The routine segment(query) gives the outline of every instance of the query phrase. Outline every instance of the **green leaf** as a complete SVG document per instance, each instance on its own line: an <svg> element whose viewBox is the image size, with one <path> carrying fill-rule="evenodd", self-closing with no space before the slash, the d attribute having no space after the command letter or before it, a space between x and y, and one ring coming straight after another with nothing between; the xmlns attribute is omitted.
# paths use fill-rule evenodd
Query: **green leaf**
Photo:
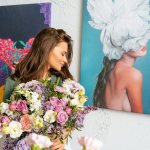
<svg viewBox="0 0 150 150"><path fill-rule="evenodd" d="M14 42L14 47L16 48L17 41Z"/></svg>
<svg viewBox="0 0 150 150"><path fill-rule="evenodd" d="M38 146L38 145L33 144L31 147L31 150L44 150Z"/></svg>
<svg viewBox="0 0 150 150"><path fill-rule="evenodd" d="M26 46L26 45L23 41L19 40L20 44L24 46L25 48Z"/></svg>

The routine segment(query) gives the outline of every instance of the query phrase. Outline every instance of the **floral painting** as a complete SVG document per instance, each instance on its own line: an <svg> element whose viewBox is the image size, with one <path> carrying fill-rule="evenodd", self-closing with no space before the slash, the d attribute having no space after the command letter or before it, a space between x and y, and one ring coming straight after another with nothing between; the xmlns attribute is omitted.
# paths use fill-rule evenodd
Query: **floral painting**
<svg viewBox="0 0 150 150"><path fill-rule="evenodd" d="M3 96L5 81L8 76L11 75L16 64L21 61L21 60L28 52L32 45L34 38L38 32L42 29L47 27L51 25L51 3L40 3L38 4L28 4L22 5L2 6L0 8L0 17L1 21L0 28L0 102L3 98Z"/></svg>

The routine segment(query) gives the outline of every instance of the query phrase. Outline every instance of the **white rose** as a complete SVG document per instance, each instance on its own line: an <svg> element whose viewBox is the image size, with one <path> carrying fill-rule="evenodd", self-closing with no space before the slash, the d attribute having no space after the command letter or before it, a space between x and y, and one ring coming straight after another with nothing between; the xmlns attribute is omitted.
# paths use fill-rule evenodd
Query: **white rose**
<svg viewBox="0 0 150 150"><path fill-rule="evenodd" d="M0 130L0 138L4 137L3 136L3 134Z"/></svg>
<svg viewBox="0 0 150 150"><path fill-rule="evenodd" d="M21 123L20 123L16 121L12 121L12 123L11 121L9 125L10 133L10 137L12 138L16 138L20 137L23 131L22 132L22 127Z"/></svg>
<svg viewBox="0 0 150 150"><path fill-rule="evenodd" d="M51 110L50 110L46 111L46 112L44 116L44 121L51 123L55 122L57 113Z"/></svg>
<svg viewBox="0 0 150 150"><path fill-rule="evenodd" d="M70 104L73 106L80 106L81 105L79 101L80 100L75 98L71 100L70 99Z"/></svg>
<svg viewBox="0 0 150 150"><path fill-rule="evenodd" d="M30 105L30 110L32 111L36 110L37 112L42 106L41 101L39 100L35 100L37 101L32 101Z"/></svg>
<svg viewBox="0 0 150 150"><path fill-rule="evenodd" d="M6 103L2 102L0 105L0 110L1 114L5 113L9 116L13 115L13 112L9 110L9 106L8 103Z"/></svg>
<svg viewBox="0 0 150 150"><path fill-rule="evenodd" d="M39 96L40 95L35 92L32 92L32 99L33 101L37 101Z"/></svg>
<svg viewBox="0 0 150 150"><path fill-rule="evenodd" d="M16 87L21 88L25 86L25 83L21 83Z"/></svg>
<svg viewBox="0 0 150 150"><path fill-rule="evenodd" d="M32 126L35 131L39 131L39 129L43 127L43 118L40 118L42 117L35 115L37 114L32 114L30 117L32 124Z"/></svg>
<svg viewBox="0 0 150 150"><path fill-rule="evenodd" d="M8 103L1 102L3 103L0 104L0 108L1 114L2 114L9 110L9 106Z"/></svg>

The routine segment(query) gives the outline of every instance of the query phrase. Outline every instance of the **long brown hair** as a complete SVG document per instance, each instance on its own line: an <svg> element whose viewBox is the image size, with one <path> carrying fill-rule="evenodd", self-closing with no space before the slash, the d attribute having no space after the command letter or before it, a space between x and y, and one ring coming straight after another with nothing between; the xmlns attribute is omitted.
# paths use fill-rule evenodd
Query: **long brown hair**
<svg viewBox="0 0 150 150"><path fill-rule="evenodd" d="M68 78L74 79L73 78L73 77L69 71L69 69L68 69L72 60L73 51L72 48L72 39L64 30L60 29L49 28L51 27L43 29L41 32L39 32L35 38L32 46L29 52L21 62L17 64L15 73L12 76L12 78L16 78L20 80L20 82L27 82L31 80L33 80L40 79L43 73L43 71L45 68L45 64L46 64L49 52L60 42L64 41L65 42L68 44L68 48L67 59L68 63L64 66L62 68L60 72L56 71L57 70L51 69L49 71L50 73L56 75L56 76L60 76L65 79Z"/></svg>
<svg viewBox="0 0 150 150"><path fill-rule="evenodd" d="M106 85L106 83L108 79L109 75L111 71L114 67L117 61L118 60L112 59L114 60L109 60L109 58L105 56L103 60L103 68L101 72L99 73L97 82L94 92L94 96L93 98L94 102L94 106L98 107L105 108L105 101L104 96Z"/></svg>

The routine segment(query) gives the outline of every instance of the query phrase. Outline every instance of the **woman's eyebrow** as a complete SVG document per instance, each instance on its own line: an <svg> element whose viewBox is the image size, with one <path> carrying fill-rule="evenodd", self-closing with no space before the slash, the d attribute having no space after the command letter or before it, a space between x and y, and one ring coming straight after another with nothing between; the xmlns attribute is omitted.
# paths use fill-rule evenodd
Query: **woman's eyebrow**
<svg viewBox="0 0 150 150"><path fill-rule="evenodd" d="M62 50L64 51L62 52L66 54L68 52L66 50Z"/></svg>

